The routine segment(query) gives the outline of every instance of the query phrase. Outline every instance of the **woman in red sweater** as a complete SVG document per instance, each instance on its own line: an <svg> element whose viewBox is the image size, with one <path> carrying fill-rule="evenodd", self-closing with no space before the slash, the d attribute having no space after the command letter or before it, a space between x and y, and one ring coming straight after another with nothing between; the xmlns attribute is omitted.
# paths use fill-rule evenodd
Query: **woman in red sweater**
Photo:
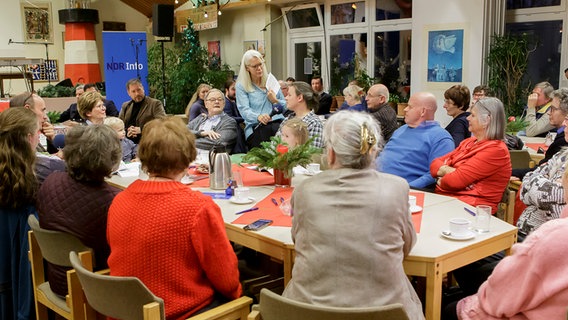
<svg viewBox="0 0 568 320"><path fill-rule="evenodd" d="M164 299L166 319L184 319L199 312L212 308L226 301L238 298L241 294L237 259L227 237L220 209L209 197L194 191L180 182L189 164L196 158L195 139L179 118L173 117L154 120L145 125L138 153L143 169L149 173L148 181L137 180L115 198L109 210L107 230L107 236L111 251L108 261L112 276L136 276L156 295Z"/></svg>
<svg viewBox="0 0 568 320"><path fill-rule="evenodd" d="M436 193L453 196L473 206L483 204L492 206L493 213L497 211L497 206L508 183L510 176L511 164L508 149L504 142L505 116L502 102L496 98L485 98L478 101L472 108L471 113L467 118L470 130L473 136L462 141L457 149L433 161L430 166L430 174L437 179Z"/></svg>

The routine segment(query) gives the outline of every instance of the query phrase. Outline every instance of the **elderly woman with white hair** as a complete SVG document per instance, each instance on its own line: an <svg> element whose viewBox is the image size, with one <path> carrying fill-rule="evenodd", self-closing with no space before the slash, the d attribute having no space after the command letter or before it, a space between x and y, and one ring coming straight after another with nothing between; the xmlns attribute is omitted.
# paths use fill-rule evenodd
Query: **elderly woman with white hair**
<svg viewBox="0 0 568 320"><path fill-rule="evenodd" d="M293 216L292 236L295 243L296 256L291 279L283 293L284 297L311 304L336 307L365 307L380 306L393 303L402 303L410 319L423 319L421 304L403 269L402 262L416 242L416 236L408 205L409 185L404 179L388 174L377 172L373 165L382 144L379 125L369 114L341 110L328 119L323 129L329 169L305 181L295 189L291 200Z"/></svg>
<svg viewBox="0 0 568 320"><path fill-rule="evenodd" d="M286 102L281 91L275 92L266 87L266 83L268 76L264 59L258 51L254 50L247 50L243 56L237 81L236 88L236 93L237 107L245 122L245 136L249 148L260 146L261 142L269 140L271 136L275 135L283 118L283 114L273 114L274 105L286 106Z"/></svg>

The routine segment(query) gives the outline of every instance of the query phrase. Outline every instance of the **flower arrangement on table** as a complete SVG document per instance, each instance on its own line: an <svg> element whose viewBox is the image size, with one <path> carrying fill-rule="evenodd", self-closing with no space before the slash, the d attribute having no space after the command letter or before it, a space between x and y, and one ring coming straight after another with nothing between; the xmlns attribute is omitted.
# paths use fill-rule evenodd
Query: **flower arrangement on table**
<svg viewBox="0 0 568 320"><path fill-rule="evenodd" d="M509 116L507 120L506 129L505 131L508 133L515 133L523 130L528 126L528 122L521 116L517 117L513 116Z"/></svg>
<svg viewBox="0 0 568 320"><path fill-rule="evenodd" d="M305 167L308 164L312 162L312 154L321 153L321 149L312 146L313 138L308 139L306 143L298 145L293 148L289 148L282 140L280 136L274 136L268 141L262 142L260 147L253 148L243 157L243 161L249 163L258 165L259 168L273 168L275 179L277 175L276 170L281 171L286 179L290 179L292 176L294 167L300 165Z"/></svg>

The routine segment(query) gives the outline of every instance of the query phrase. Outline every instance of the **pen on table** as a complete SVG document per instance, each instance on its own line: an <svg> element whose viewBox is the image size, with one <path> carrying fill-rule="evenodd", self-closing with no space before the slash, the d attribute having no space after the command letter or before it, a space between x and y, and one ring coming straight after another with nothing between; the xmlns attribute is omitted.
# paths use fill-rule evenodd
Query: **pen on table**
<svg viewBox="0 0 568 320"><path fill-rule="evenodd" d="M274 204L274 205L278 206L278 203L276 199L275 198L271 198L271 200Z"/></svg>
<svg viewBox="0 0 568 320"><path fill-rule="evenodd" d="M281 204L282 203L286 200L282 197L280 197Z"/></svg>
<svg viewBox="0 0 568 320"><path fill-rule="evenodd" d="M248 212L254 211L259 209L258 207L255 207L241 211L235 213L236 215Z"/></svg>
<svg viewBox="0 0 568 320"><path fill-rule="evenodd" d="M473 216L476 216L476 213L475 212L471 210L466 207L464 207L464 210Z"/></svg>

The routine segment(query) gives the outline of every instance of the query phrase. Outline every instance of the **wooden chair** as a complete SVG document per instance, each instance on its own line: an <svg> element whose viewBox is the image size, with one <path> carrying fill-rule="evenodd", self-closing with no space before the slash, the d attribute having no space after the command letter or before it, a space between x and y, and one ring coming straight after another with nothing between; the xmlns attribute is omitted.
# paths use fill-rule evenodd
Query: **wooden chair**
<svg viewBox="0 0 568 320"><path fill-rule="evenodd" d="M290 320L308 320L315 319L338 320L346 319L355 320L364 320L368 319L385 320L404 320L409 319L401 304L398 303L379 307L355 308L346 308L328 307L313 305L292 300L281 296L266 289L261 289L260 304L253 306L253 310L248 317L249 320L279 320L283 319Z"/></svg>
<svg viewBox="0 0 568 320"><path fill-rule="evenodd" d="M72 267L69 258L69 251L85 252L82 256L83 261L92 269L92 256L91 249L82 244L76 237L67 233L43 229L39 226L39 222L35 216L29 215L28 222L32 230L28 232L29 246L29 258L31 265L34 299L36 311L36 319L40 320L48 319L48 310L52 310L61 316L66 319L87 319L84 310L85 301L78 278L74 270L67 271L68 295L64 299L54 293L45 278L44 259L53 264L65 267Z"/></svg>
<svg viewBox="0 0 568 320"><path fill-rule="evenodd" d="M98 312L109 317L126 320L132 319L157 320L165 319L164 301L156 296L136 277L121 277L105 275L98 273L94 273L84 268L76 252L70 252L69 258L76 271L80 282L85 293L88 305ZM242 297L190 318L191 320L220 319L229 320L246 319L253 299L246 297Z"/></svg>
<svg viewBox="0 0 568 320"><path fill-rule="evenodd" d="M514 225L515 204L516 194L516 190L507 187L504 192L501 202L499 204L499 208L498 212L496 216L506 222L510 224Z"/></svg>
<svg viewBox="0 0 568 320"><path fill-rule="evenodd" d="M511 162L512 169L532 168L536 165L534 160L532 160L531 156L527 150L509 150Z"/></svg>

